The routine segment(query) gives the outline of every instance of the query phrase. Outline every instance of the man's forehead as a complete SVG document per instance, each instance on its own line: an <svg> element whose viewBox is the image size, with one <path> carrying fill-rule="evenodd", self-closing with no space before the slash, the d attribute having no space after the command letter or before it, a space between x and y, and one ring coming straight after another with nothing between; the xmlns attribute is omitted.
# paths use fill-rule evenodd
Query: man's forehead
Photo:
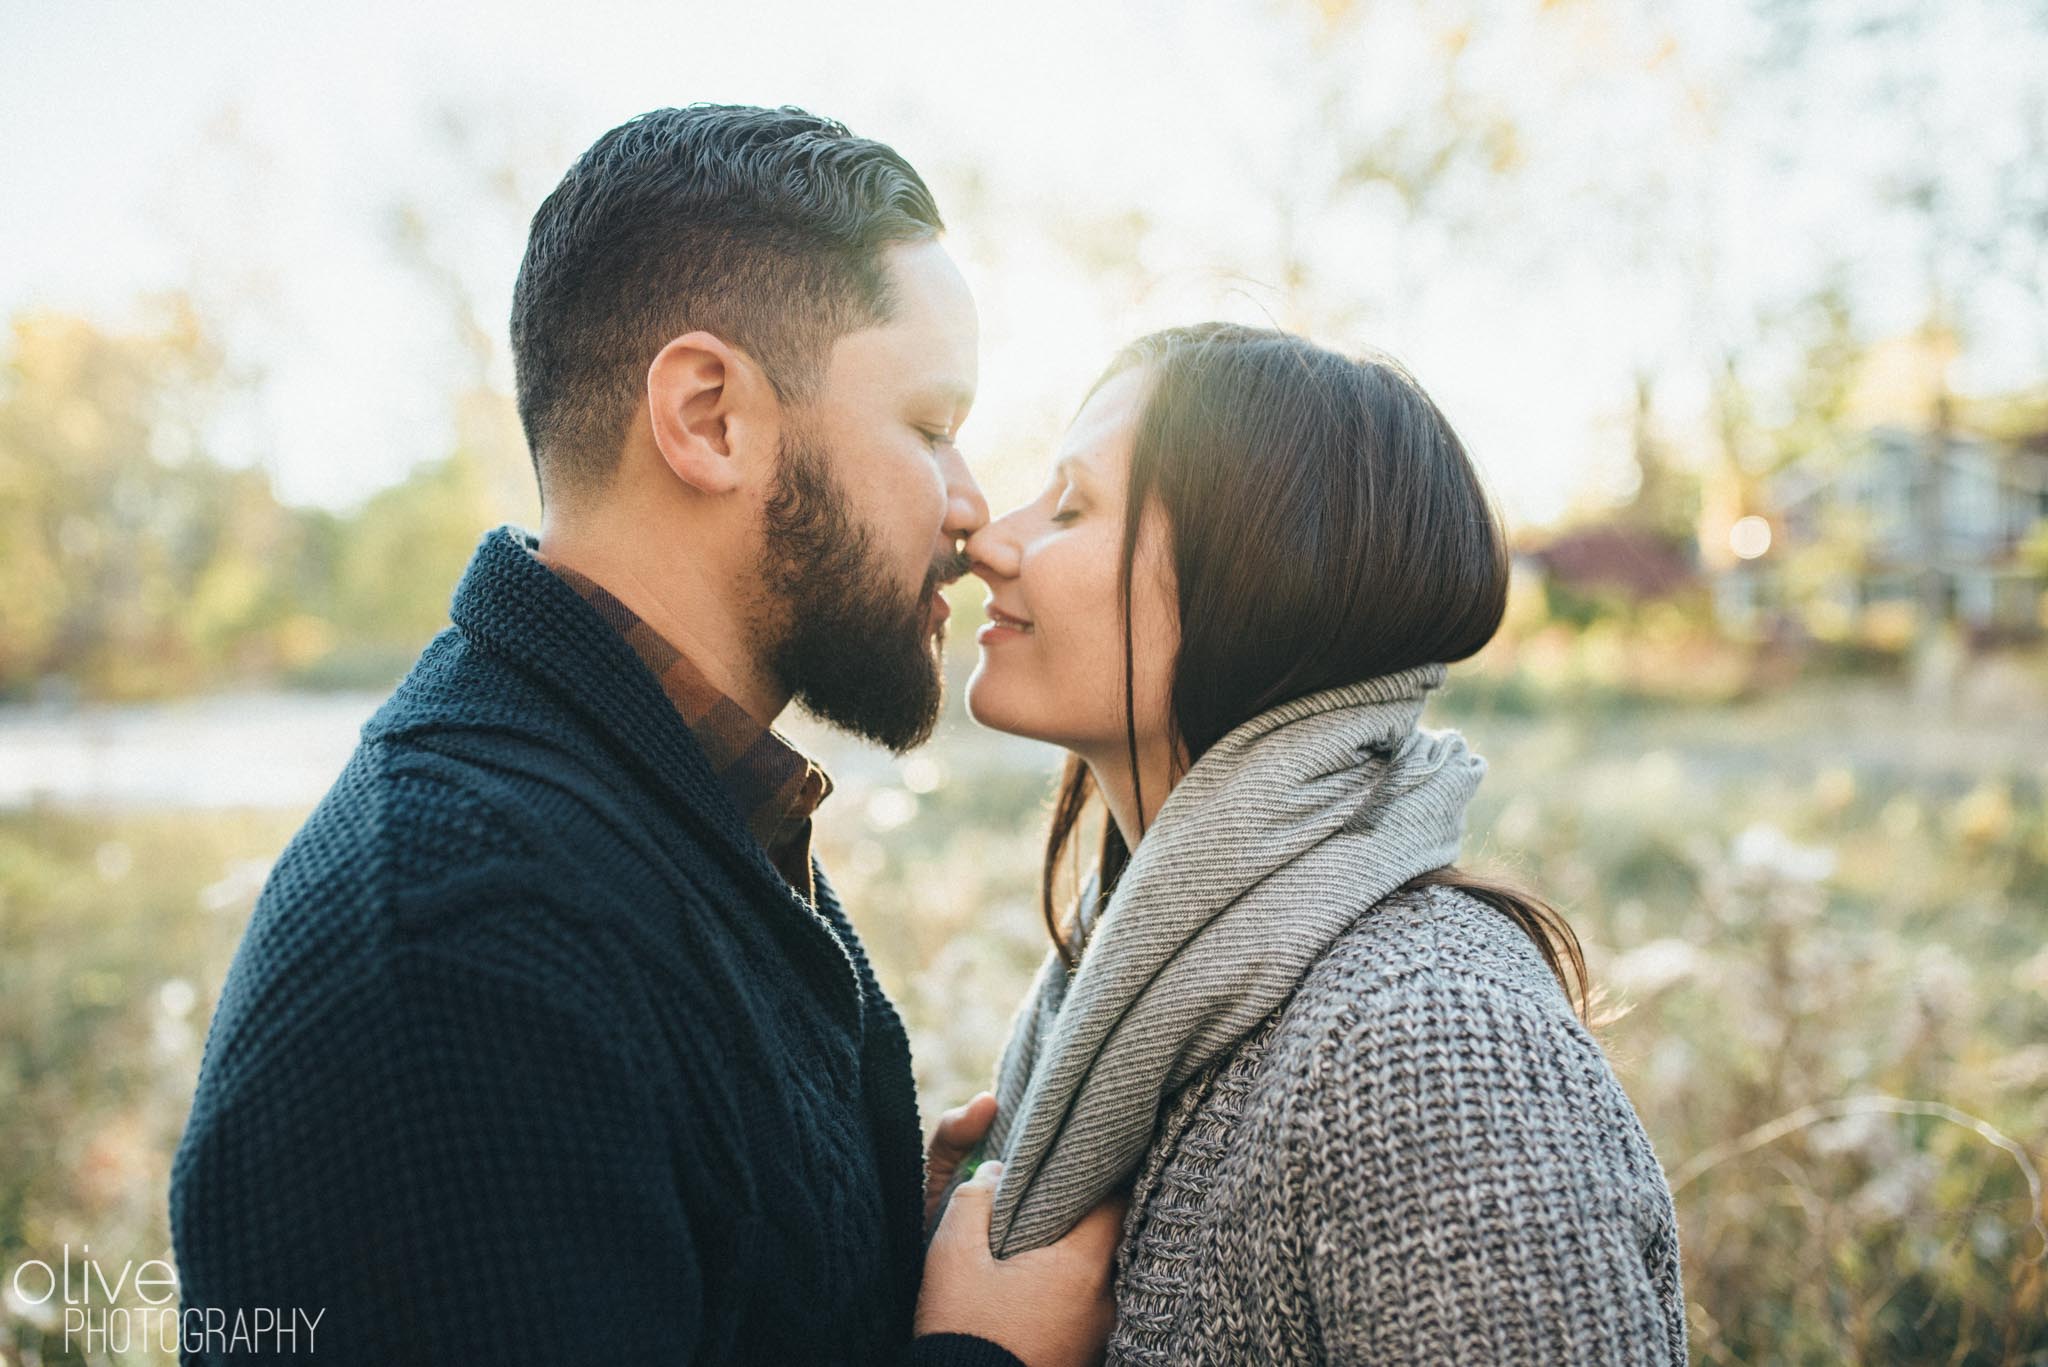
<svg viewBox="0 0 2048 1367"><path fill-rule="evenodd" d="M972 316L975 308L971 290L951 255L936 237L918 241L892 243L881 250L882 265L892 287L904 301L949 317Z"/></svg>
<svg viewBox="0 0 2048 1367"><path fill-rule="evenodd" d="M936 411L959 411L971 405L976 392L976 359L973 339L963 341L927 330L900 328L893 324L844 334L834 342L831 368L835 384L845 382L873 392L892 403L901 401Z"/></svg>
<svg viewBox="0 0 2048 1367"><path fill-rule="evenodd" d="M889 319L874 326L847 333L836 340L835 351L850 360L873 381L886 375L894 387L920 401L954 410L972 403L978 376L978 316L964 280L936 240L886 248L894 299Z"/></svg>
<svg viewBox="0 0 2048 1367"><path fill-rule="evenodd" d="M898 326L926 329L972 346L978 335L978 314L972 293L954 261L937 239L917 243L897 244L885 250L885 261L893 300L892 321Z"/></svg>

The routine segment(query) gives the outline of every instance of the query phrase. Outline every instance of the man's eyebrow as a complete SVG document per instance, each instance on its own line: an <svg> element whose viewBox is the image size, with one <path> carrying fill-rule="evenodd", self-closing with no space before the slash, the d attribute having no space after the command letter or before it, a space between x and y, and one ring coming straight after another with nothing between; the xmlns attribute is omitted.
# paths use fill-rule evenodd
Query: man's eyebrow
<svg viewBox="0 0 2048 1367"><path fill-rule="evenodd" d="M963 382L948 381L917 392L914 402L955 409L970 407L975 397L974 389Z"/></svg>

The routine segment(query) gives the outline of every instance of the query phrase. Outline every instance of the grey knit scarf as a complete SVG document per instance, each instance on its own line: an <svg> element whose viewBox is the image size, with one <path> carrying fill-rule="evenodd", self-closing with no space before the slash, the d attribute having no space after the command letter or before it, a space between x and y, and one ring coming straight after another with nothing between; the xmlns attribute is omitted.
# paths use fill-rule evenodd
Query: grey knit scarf
<svg viewBox="0 0 2048 1367"><path fill-rule="evenodd" d="M1054 1242L1132 1176L1149 1144L1161 1104L1287 1001L1310 966L1358 918L1410 878L1456 860L1468 802L1486 768L1458 734L1417 729L1425 695L1445 680L1444 666L1430 665L1307 696L1265 712L1231 732L1202 755L1165 800L1093 928L1080 964L1071 974L1050 954L1014 1024L997 1073L998 1114L985 1151L1005 1161L991 1221L991 1250L1001 1258Z"/></svg>

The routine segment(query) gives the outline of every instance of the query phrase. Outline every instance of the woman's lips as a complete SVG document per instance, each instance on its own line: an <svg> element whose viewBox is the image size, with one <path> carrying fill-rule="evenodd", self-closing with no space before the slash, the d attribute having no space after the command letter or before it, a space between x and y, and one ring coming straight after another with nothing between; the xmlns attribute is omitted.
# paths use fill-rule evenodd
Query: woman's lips
<svg viewBox="0 0 2048 1367"><path fill-rule="evenodd" d="M1015 612L1005 612L996 605L996 600L992 598L981 605L983 611L987 613L989 621L998 623L1007 627L1019 627L1026 631L1031 630L1031 619L1027 617L1019 617Z"/></svg>
<svg viewBox="0 0 2048 1367"><path fill-rule="evenodd" d="M1030 635L1033 624L1028 620L1003 611L991 601L984 605L989 621L977 632L977 642L987 644Z"/></svg>

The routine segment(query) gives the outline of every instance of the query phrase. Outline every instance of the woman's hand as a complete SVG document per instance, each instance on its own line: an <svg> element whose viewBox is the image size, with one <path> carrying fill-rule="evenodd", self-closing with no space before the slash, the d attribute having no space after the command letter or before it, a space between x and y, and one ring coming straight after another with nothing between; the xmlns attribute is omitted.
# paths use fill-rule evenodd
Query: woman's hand
<svg viewBox="0 0 2048 1367"><path fill-rule="evenodd" d="M984 1091L965 1103L942 1114L928 1145L925 1203L925 1228L930 1229L941 1201L960 1165L984 1138L992 1125L997 1107L994 1094Z"/></svg>
<svg viewBox="0 0 2048 1367"><path fill-rule="evenodd" d="M1003 1165L993 1159L978 1166L972 1178L957 1189L928 1252L915 1320L914 1334L965 1334L994 1342L1031 1367L1089 1367L1100 1362L1116 1317L1111 1272L1129 1202L1122 1192L1105 1199L1058 1242L997 1261L990 1252L990 1220Z"/></svg>

